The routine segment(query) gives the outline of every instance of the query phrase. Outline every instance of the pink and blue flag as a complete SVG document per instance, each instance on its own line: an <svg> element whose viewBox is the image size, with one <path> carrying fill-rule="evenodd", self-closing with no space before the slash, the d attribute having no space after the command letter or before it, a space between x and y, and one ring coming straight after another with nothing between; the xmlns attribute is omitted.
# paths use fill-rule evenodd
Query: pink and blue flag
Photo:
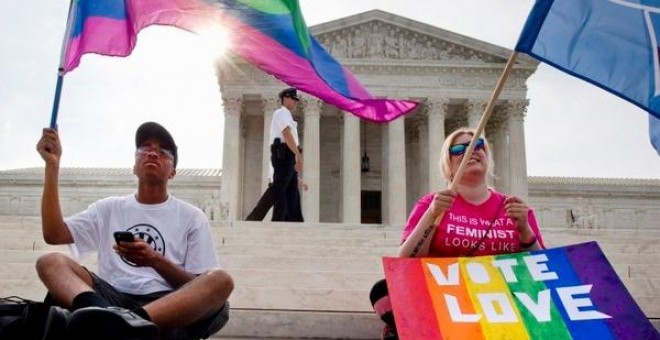
<svg viewBox="0 0 660 340"><path fill-rule="evenodd" d="M77 0L73 0L69 18L69 25L62 58L61 69L65 74L77 67L83 54L88 53L116 56L128 56L134 48L140 30L150 25L168 25L198 33L211 26L218 25L226 29L232 42L229 48L232 52L282 81L341 109L350 112L363 119L374 122L388 122L415 109L419 103L409 100L393 100L376 98L370 94L353 74L330 55L308 31L297 0Z"/></svg>
<svg viewBox="0 0 660 340"><path fill-rule="evenodd" d="M653 119L660 119L660 0L537 0L530 13L515 49L602 88L632 103L651 114L651 140L660 138L657 126L653 135ZM655 142L654 146L660 154L660 142Z"/></svg>

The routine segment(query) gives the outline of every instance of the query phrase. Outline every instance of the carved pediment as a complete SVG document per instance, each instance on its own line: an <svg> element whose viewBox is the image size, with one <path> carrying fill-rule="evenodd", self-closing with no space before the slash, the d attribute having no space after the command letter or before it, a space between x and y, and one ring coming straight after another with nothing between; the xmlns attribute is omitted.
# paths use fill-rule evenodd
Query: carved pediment
<svg viewBox="0 0 660 340"><path fill-rule="evenodd" d="M437 27L376 9L320 24L310 27L310 32L336 57L343 60L368 61L415 61L456 64L504 64L511 55L511 50ZM530 57L520 54L516 59L516 67L534 70L538 66L538 62Z"/></svg>
<svg viewBox="0 0 660 340"><path fill-rule="evenodd" d="M316 36L318 40L333 56L343 59L386 59L444 61L466 61L486 63L500 63L507 62L504 58L480 51L465 45L456 44L435 36L418 32L376 19L362 23L319 34Z"/></svg>

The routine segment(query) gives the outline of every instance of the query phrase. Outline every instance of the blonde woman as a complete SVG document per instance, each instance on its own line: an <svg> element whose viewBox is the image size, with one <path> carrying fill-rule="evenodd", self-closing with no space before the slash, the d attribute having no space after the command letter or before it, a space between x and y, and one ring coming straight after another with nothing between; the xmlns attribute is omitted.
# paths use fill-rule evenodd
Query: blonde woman
<svg viewBox="0 0 660 340"><path fill-rule="evenodd" d="M461 257L493 255L543 249L544 246L534 213L527 203L519 197L501 193L489 185L488 180L494 166L491 152L488 142L483 136L476 140L474 149L461 178L450 188L445 188L428 194L420 198L413 208L403 231L401 243L398 253L399 257ZM441 150L441 171L448 183L452 183L474 133L474 129L460 128L452 133L446 138ZM397 339L395 323L389 299L385 280L380 280L372 289L370 298L376 312L386 323L382 339Z"/></svg>

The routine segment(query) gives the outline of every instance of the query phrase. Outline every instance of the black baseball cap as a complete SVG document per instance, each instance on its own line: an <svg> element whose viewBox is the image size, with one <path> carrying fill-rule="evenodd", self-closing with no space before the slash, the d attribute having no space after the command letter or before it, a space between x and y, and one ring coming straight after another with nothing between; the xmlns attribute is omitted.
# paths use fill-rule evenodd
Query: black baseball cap
<svg viewBox="0 0 660 340"><path fill-rule="evenodd" d="M165 149L171 152L174 156L173 163L175 169L178 161L177 147L172 136L164 127L157 123L153 122L145 122L137 128L135 140L137 149L150 138L157 139L160 143L161 148Z"/></svg>
<svg viewBox="0 0 660 340"><path fill-rule="evenodd" d="M297 90L294 88L289 88L282 90L279 94L280 101L281 100L283 100L283 98L287 97L292 99L298 101L300 100L298 96L297 95Z"/></svg>

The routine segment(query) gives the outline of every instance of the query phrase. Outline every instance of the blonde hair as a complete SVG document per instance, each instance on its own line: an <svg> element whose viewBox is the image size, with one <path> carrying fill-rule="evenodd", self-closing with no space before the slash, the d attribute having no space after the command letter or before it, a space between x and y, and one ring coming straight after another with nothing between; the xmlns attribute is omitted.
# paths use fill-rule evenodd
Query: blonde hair
<svg viewBox="0 0 660 340"><path fill-rule="evenodd" d="M450 157L449 150L450 146L454 145L456 138L462 135L467 134L474 137L475 130L468 127L461 127L452 132L445 140L441 149L440 162L439 166L445 180L450 184L453 180L454 174L451 173ZM484 143L484 150L488 162L486 178L486 184L489 185L489 178L494 176L494 163L489 143L486 138L482 136Z"/></svg>

